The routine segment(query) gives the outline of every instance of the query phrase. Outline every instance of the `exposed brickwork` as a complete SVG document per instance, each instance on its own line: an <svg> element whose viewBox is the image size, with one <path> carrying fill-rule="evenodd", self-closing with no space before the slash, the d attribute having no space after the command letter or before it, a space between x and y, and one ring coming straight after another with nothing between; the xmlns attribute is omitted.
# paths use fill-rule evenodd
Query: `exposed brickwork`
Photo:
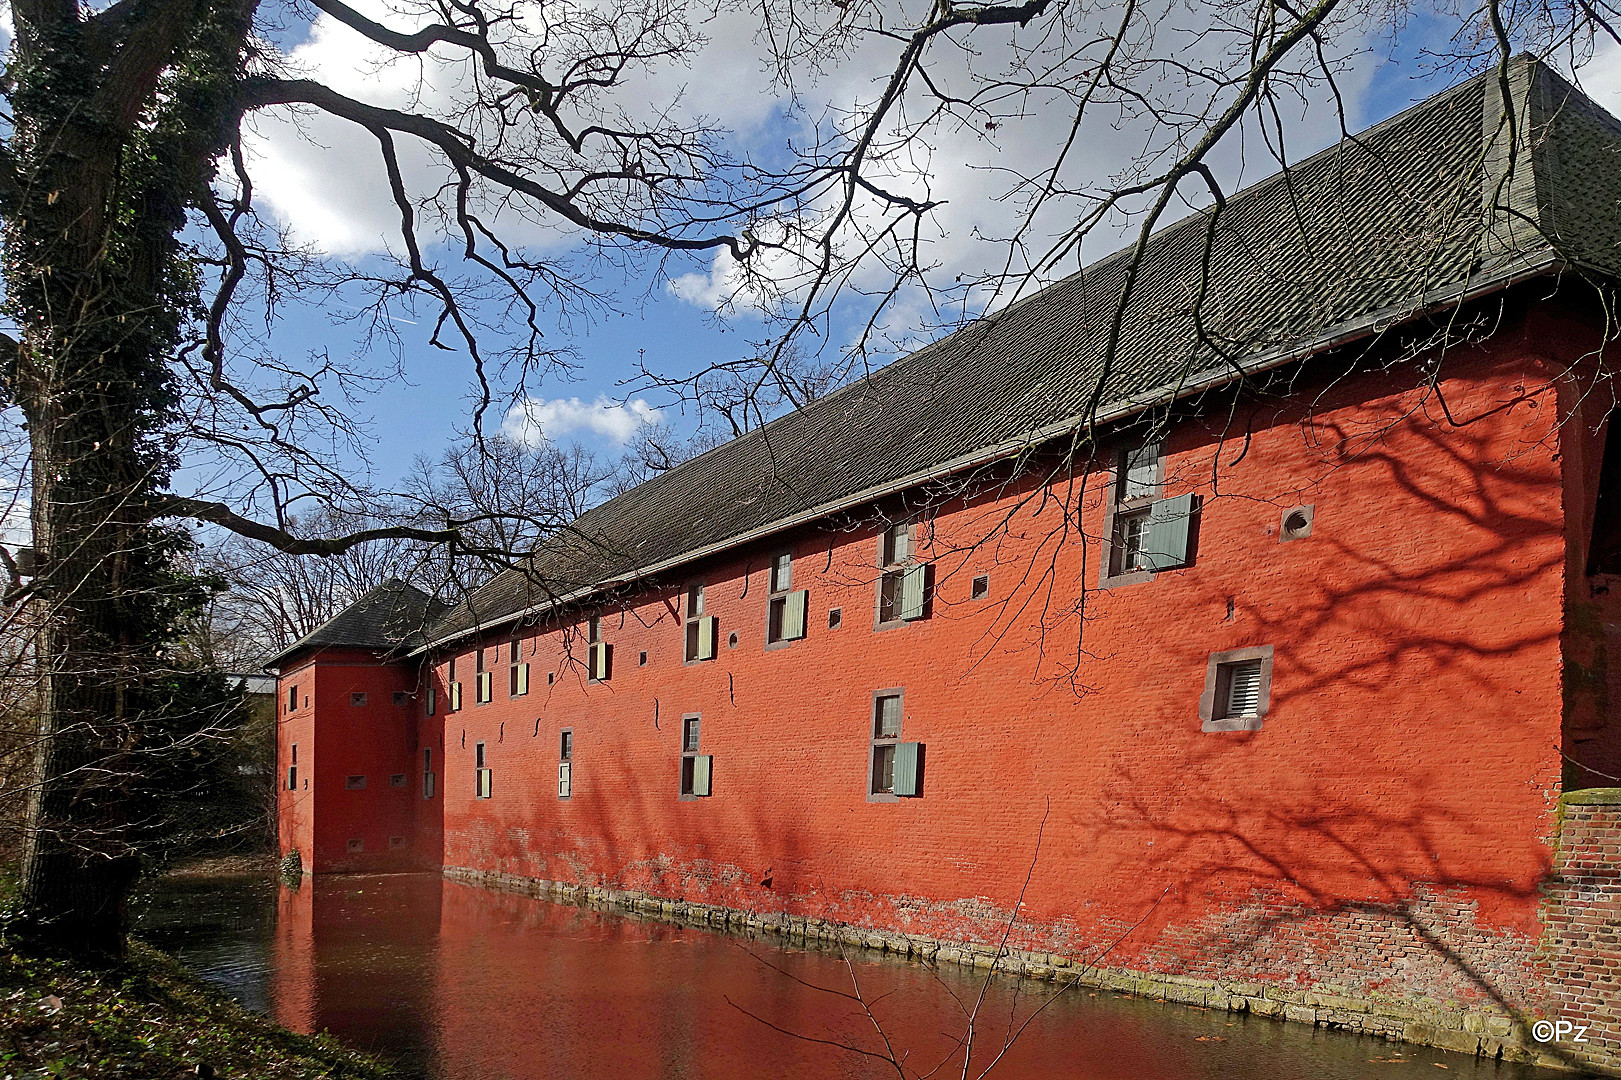
<svg viewBox="0 0 1621 1080"><path fill-rule="evenodd" d="M510 623L483 640L494 700L478 704L472 642L455 657L464 707L448 712L448 656L436 656L420 677L438 689L435 715L337 712L347 734L320 745L408 771L416 859L489 882L636 899L664 911L735 912L878 942L930 942L939 958L985 958L1020 904L1011 944L1026 967L1073 967L1108 950L1106 976L1143 991L1504 1056L1537 1054L1523 1026L1557 1010L1539 907L1550 870L1561 781L1568 542L1564 482L1551 342L1581 351L1572 325L1539 313L1476 351L1454 350L1439 385L1455 428L1405 367L1309 385L1243 419L1184 420L1166 437L1166 491L1203 497L1195 565L1099 592L1107 462L1042 490L1033 476L968 492L928 514L918 552L935 568L929 618L875 629L879 520L807 526L773 544L733 550L604 610L602 638L614 647L611 679L587 679L583 624L523 626L520 661L530 664L528 695L509 695ZM1211 653L1273 645L1270 708L1260 731L1202 732L1198 709ZM927 745L923 797L884 802L867 798L873 693L903 688L902 739ZM809 589L809 636L784 647L765 648L770 557L792 551L794 589ZM702 579L720 647L714 661L683 663L683 591ZM681 718L702 715L700 753L714 756L713 796L679 798ZM1281 510L1314 504L1312 536L1279 544ZM559 731L573 731L572 792L558 798ZM366 827L359 799L328 830L324 800L318 837ZM477 744L494 776L490 799L474 797ZM437 793L421 798L421 751L433 751ZM971 598L972 578L989 574L990 596Z"/></svg>
<svg viewBox="0 0 1621 1080"><path fill-rule="evenodd" d="M1584 1027L1585 1042L1562 1040L1559 1047L1582 1063L1621 1072L1621 788L1576 791L1563 797L1554 876L1549 882L1544 911L1546 953L1552 968L1555 999L1551 1015Z"/></svg>

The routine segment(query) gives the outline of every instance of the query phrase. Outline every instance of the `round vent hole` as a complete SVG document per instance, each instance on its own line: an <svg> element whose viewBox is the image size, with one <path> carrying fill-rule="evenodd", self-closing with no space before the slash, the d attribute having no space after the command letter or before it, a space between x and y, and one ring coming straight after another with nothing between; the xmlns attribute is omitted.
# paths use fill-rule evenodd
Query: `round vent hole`
<svg viewBox="0 0 1621 1080"><path fill-rule="evenodd" d="M1306 514L1300 510L1295 510L1287 515L1284 522L1285 531L1292 534L1301 532L1306 529L1309 524L1309 520Z"/></svg>

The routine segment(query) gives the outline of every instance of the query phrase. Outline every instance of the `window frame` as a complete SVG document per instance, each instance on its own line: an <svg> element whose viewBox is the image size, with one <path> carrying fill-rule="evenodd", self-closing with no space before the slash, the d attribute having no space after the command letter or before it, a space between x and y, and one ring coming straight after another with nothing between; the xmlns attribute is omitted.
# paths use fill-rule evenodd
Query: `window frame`
<svg viewBox="0 0 1621 1080"><path fill-rule="evenodd" d="M866 729L869 744L868 765L865 773L866 801L870 803L883 802L899 802L902 797L893 792L893 755L891 759L891 778L890 791L876 791L879 747L883 746L892 748L897 746L903 741L905 710L905 690L902 686L873 690L867 712ZM891 697L898 698L900 715L897 721L895 736L878 736L879 706L880 700Z"/></svg>
<svg viewBox="0 0 1621 1080"><path fill-rule="evenodd" d="M929 619L932 594L930 563L916 558L921 522L908 519L900 522L890 522L878 535L877 565L878 573L873 626L875 632L892 629ZM897 611L904 611L905 575L915 567L923 567L921 610L916 618L908 619L899 613L884 619L885 593L893 579L896 594L892 601L892 608ZM906 549L899 559L892 559L891 539L897 527L904 530Z"/></svg>
<svg viewBox="0 0 1621 1080"><path fill-rule="evenodd" d="M557 797L561 800L570 800L572 796L572 767L574 756L574 728L566 727L559 730L558 788ZM563 789L563 779L566 772L568 778L567 783L568 787L566 793Z"/></svg>
<svg viewBox="0 0 1621 1080"><path fill-rule="evenodd" d="M298 709L298 695L299 685L295 683L290 685L288 695L287 713L291 714Z"/></svg>
<svg viewBox="0 0 1621 1080"><path fill-rule="evenodd" d="M772 556L768 569L768 591L765 634L765 649L770 650L785 648L808 638L809 619L808 590L796 590L805 594L799 635L790 637L783 632L791 597L797 592L793 587L793 551L785 549ZM779 578L778 569L786 559L786 573Z"/></svg>
<svg viewBox="0 0 1621 1080"><path fill-rule="evenodd" d="M719 654L719 641L718 620L711 621L711 652L709 656L701 655L701 631L696 625L705 619L714 619L707 611L706 579L694 579L686 585L683 594L682 648L683 666L695 665L715 660Z"/></svg>
<svg viewBox="0 0 1621 1080"><path fill-rule="evenodd" d="M1157 572L1151 569L1115 570L1119 546L1116 536L1121 518L1142 518L1145 537L1153 504L1163 497L1166 457L1164 440L1134 441L1118 446L1114 451L1102 539L1099 586L1105 588L1137 584L1153 580ZM1151 495L1125 498L1125 489L1128 482L1127 455L1152 447L1155 453L1153 491Z"/></svg>
<svg viewBox="0 0 1621 1080"><path fill-rule="evenodd" d="M432 747L423 747L422 799L430 800L436 795L436 776L432 767Z"/></svg>
<svg viewBox="0 0 1621 1080"><path fill-rule="evenodd" d="M696 801L711 797L713 790L712 756L703 754L701 750L701 713L690 713L682 715L681 738L681 753L678 777L678 797L680 801ZM710 794L698 794L695 789L696 759L707 756L711 757Z"/></svg>
<svg viewBox="0 0 1621 1080"><path fill-rule="evenodd" d="M488 765L487 745L485 741L476 741L474 761L475 767L475 799L491 799L493 794L493 771Z"/></svg>
<svg viewBox="0 0 1621 1080"><path fill-rule="evenodd" d="M509 700L526 696L529 692L529 663L522 661L522 639L515 632L509 643Z"/></svg>
<svg viewBox="0 0 1621 1080"><path fill-rule="evenodd" d="M290 744L290 756L286 774L286 791L297 791L298 767L297 754L298 745L295 741Z"/></svg>
<svg viewBox="0 0 1621 1080"><path fill-rule="evenodd" d="M1210 653L1208 660L1204 690L1199 700L1199 714L1202 732L1260 731L1270 708L1274 657L1274 647L1269 644ZM1253 661L1260 661L1260 677L1256 715L1252 716L1227 717L1222 715L1220 698L1225 688L1223 669Z"/></svg>

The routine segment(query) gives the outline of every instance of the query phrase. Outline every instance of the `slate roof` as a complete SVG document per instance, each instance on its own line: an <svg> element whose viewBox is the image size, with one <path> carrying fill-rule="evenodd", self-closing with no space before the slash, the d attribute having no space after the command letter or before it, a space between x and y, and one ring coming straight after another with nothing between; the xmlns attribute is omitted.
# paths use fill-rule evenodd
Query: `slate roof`
<svg viewBox="0 0 1621 1080"><path fill-rule="evenodd" d="M1530 276L1576 269L1611 279L1621 273L1621 124L1528 56L1511 65L1516 122L1507 124L1495 72L1463 83L1228 198L1216 221L1206 274L1202 272L1211 213L1193 214L1150 238L1112 364L1105 364L1107 338L1130 255L1124 250L877 371L848 387L694 459L588 512L533 558L530 573L506 572L486 584L431 627L429 642L439 642L551 604L561 595L657 572L981 459L1012 453L1035 437L1067 431L1098 401L1097 420L1119 417L1235 377L1235 365L1257 371ZM1200 340L1191 312L1201 288L1206 339Z"/></svg>
<svg viewBox="0 0 1621 1080"><path fill-rule="evenodd" d="M414 647L423 641L425 629L445 614L449 606L410 584L398 579L391 579L368 591L350 605L268 661L265 668L274 669L285 659L303 651L336 648L348 648L387 652Z"/></svg>

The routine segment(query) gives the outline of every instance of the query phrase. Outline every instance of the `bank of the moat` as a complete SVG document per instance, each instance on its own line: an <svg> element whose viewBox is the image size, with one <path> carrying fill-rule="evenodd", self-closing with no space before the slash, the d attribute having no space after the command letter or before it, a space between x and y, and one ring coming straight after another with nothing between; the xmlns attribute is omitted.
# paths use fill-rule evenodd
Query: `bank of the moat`
<svg viewBox="0 0 1621 1080"><path fill-rule="evenodd" d="M702 927L659 917L496 891L425 874L321 877L290 891L271 882L169 882L159 887L146 905L142 933L242 1000L297 1031L328 1031L346 1043L387 1055L405 1075L430 1080L644 1077L894 1076L893 1068L861 1054L883 1049L872 1023L846 995L859 988L911 1075L926 1073L952 1054L985 974L978 968L907 961L867 948ZM1092 987L1074 987L1046 1006L1053 984L1001 976L992 980L976 1026L976 1072L997 1057L1008 1031L1035 1014L991 1075L995 1080L1086 1079L1365 1080L1439 1075L1539 1080L1567 1074L1257 1016L1146 999Z"/></svg>

